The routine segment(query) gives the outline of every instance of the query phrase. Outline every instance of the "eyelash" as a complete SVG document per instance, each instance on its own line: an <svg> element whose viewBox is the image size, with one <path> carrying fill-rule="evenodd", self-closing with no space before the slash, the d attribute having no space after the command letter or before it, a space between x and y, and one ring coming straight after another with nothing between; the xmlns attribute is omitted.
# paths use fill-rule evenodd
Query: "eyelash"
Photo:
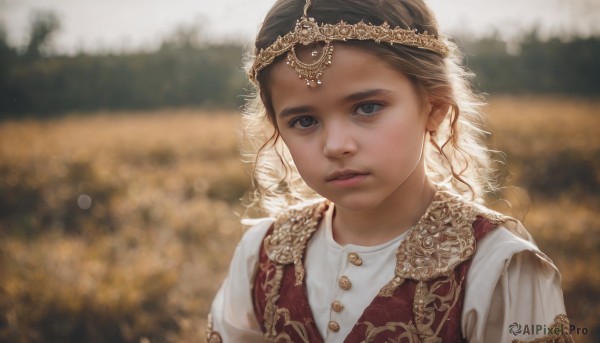
<svg viewBox="0 0 600 343"><path fill-rule="evenodd" d="M309 118L313 120L314 121L316 121L313 117L309 116L299 116L289 121L288 125L290 128L307 129L311 127L312 127L312 125L307 127L296 127L296 124L300 122L300 120L307 118Z"/></svg>
<svg viewBox="0 0 600 343"><path fill-rule="evenodd" d="M364 117L367 119L370 119L378 114L382 110L385 105L379 102L370 101L356 105L353 111L354 115L362 107L369 105L379 106L377 110L372 113L368 114L357 114ZM288 126L291 128L295 128L298 123L303 119L308 119L306 118L312 119L313 125L308 126L304 127L296 127L299 129L308 129L314 126L314 122L318 121L311 116L299 116L289 121Z"/></svg>
<svg viewBox="0 0 600 343"><path fill-rule="evenodd" d="M378 106L379 108L375 111L373 113L367 114L359 114L359 115L370 118L376 115L383 109L385 105L383 103L372 101L368 101L370 102L365 102L357 105L354 110L353 112L356 113L360 108L365 106L370 105Z"/></svg>

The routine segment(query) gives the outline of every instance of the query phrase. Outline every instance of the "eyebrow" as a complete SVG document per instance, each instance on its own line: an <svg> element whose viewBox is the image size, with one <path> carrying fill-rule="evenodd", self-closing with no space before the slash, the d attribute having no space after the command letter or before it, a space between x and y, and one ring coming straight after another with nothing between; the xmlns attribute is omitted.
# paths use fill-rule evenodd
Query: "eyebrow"
<svg viewBox="0 0 600 343"><path fill-rule="evenodd" d="M391 90L383 89L368 89L368 90L357 92L349 95L345 97L340 101L343 103L354 102L358 101L375 96L380 96L391 92ZM301 113L314 112L315 108L311 106L300 106L285 108L279 113L279 117L283 118Z"/></svg>
<svg viewBox="0 0 600 343"><path fill-rule="evenodd" d="M367 90L351 94L343 98L342 102L353 102L358 101L375 96L380 96L391 92L391 90L383 89L369 89Z"/></svg>
<svg viewBox="0 0 600 343"><path fill-rule="evenodd" d="M290 116L301 113L305 113L314 111L314 107L310 106L296 106L298 107L293 107L285 108L279 113L279 117L282 118L286 118L284 117Z"/></svg>

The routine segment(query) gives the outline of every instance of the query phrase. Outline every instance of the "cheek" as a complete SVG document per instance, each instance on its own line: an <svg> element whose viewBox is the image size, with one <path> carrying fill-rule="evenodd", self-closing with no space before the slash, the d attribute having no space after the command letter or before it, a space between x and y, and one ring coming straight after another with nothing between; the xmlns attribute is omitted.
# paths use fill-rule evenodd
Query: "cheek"
<svg viewBox="0 0 600 343"><path fill-rule="evenodd" d="M290 153L296 167L303 178L308 177L314 173L316 159L318 156L319 151L315 144L310 141L295 139L285 139L284 137L284 141Z"/></svg>
<svg viewBox="0 0 600 343"><path fill-rule="evenodd" d="M403 123L400 125L386 125L376 136L372 137L373 142L371 154L379 156L377 158L385 163L395 161L406 163L412 163L416 156L420 154L422 147L424 136L424 129L419 125Z"/></svg>

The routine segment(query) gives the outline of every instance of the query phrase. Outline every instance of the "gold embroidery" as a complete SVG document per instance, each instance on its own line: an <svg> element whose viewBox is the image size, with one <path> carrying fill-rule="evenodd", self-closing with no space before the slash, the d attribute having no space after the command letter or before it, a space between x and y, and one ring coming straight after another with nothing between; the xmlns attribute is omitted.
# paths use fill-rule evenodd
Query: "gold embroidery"
<svg viewBox="0 0 600 343"><path fill-rule="evenodd" d="M302 259L307 242L316 229L323 214L329 206L329 202L325 201L299 209L294 209L286 212L278 218L274 224L274 229L271 235L267 236L264 241L265 249L269 259L281 265L294 263L295 267L296 282L295 285L301 285L305 274Z"/></svg>
<svg viewBox="0 0 600 343"><path fill-rule="evenodd" d="M390 297L408 278L418 281L414 302L415 323L389 322L379 328L368 322L363 323L368 326L364 342L373 342L379 333L386 331L395 331L399 326L405 330L397 339L408 339L408 341L439 342L438 335L452 307L456 305L462 288L451 275L455 267L471 257L475 250L475 238L471 227L477 216L483 216L495 225L512 219L477 204L468 202L456 195L440 190L435 195L426 212L417 223L408 233L397 249L397 259L394 278L380 290L379 296ZM289 310L277 308L276 304L283 275L283 266L294 262L296 279L296 285L301 285L305 275L302 259L308 241L318 226L319 222L329 205L328 200L299 209L290 210L277 219L272 234L266 237L264 241L265 250L270 260L275 262L276 271L274 276L266 282L270 288L266 295L267 301L264 314L266 331L265 338L268 342L278 341L287 342L291 339L286 333L276 333L275 324L280 316L284 316L285 325L292 325L293 329L304 339L305 329L301 323L289 320ZM432 327L437 312L444 312L443 317L438 328L434 331ZM448 292L442 295L435 293L441 286L449 286ZM443 277L428 287L426 282L439 277Z"/></svg>
<svg viewBox="0 0 600 343"><path fill-rule="evenodd" d="M528 341L517 339L512 340L512 343L573 343L574 341L570 333L570 324L568 318L565 314L558 314L555 318L552 324L548 328L548 332L552 332L551 333L542 337L538 338Z"/></svg>
<svg viewBox="0 0 600 343"><path fill-rule="evenodd" d="M392 297L395 290L398 289L404 282L406 280L400 277L394 277L391 281L386 284L380 291L378 295L382 297Z"/></svg>
<svg viewBox="0 0 600 343"><path fill-rule="evenodd" d="M475 250L475 240L472 229L472 225L478 215L486 218L496 225L511 219L477 204L466 201L459 196L440 190L435 195L427 210L414 227L409 230L406 238L401 243L397 251L397 260L395 276L404 279L413 279L419 281L426 281L449 273L459 264L471 257ZM393 279L384 288L385 292L381 292L381 296L390 296L397 287L401 284Z"/></svg>
<svg viewBox="0 0 600 343"><path fill-rule="evenodd" d="M416 342L420 342L417 330L413 323L409 322L408 324L401 322L389 322L382 326L376 327L370 322L363 322L367 327L365 334L365 339L360 343L372 343L377 342L377 336L383 332L388 331L396 332L397 328L400 327L405 330L398 336L396 338L394 342L405 342L406 339L410 343Z"/></svg>
<svg viewBox="0 0 600 343"><path fill-rule="evenodd" d="M275 326L276 318L276 314L278 310L276 303L279 297L279 290L283 276L283 272L284 266L276 263L275 268L275 272L272 278L268 279L268 275L267 278L265 288L270 287L266 294L266 303L264 313L264 320L265 330L264 337L267 342L273 341L277 334Z"/></svg>
<svg viewBox="0 0 600 343"><path fill-rule="evenodd" d="M397 262L394 278L380 290L379 296L386 297L392 297L396 289L408 279L419 281L415 291L413 310L415 317L415 326L419 341L431 343L442 342L438 335L450 312L459 300L462 288L453 277L453 270L458 265L471 257L475 250L475 239L472 226L477 216L483 216L496 225L511 219L479 205L467 202L460 197L444 191L438 191L432 201L426 212L417 223L408 233L406 239L402 241L397 251ZM433 326L436 316L443 315L435 332ZM438 294L441 287L447 287L448 291L443 294ZM436 278L441 278L428 286L427 282Z"/></svg>
<svg viewBox="0 0 600 343"><path fill-rule="evenodd" d="M401 242L397 252L396 276L425 281L446 274L451 271L459 264L471 257L475 249L475 240L472 229L472 225L478 215L483 215L491 221L497 223L505 221L505 217L501 215L467 202L460 197L444 191L438 191L426 212L409 232L406 239Z"/></svg>
<svg viewBox="0 0 600 343"><path fill-rule="evenodd" d="M219 333L215 331L213 331L213 327L212 318L211 314L208 314L207 326L206 333L206 342L209 343L222 343L222 339Z"/></svg>
<svg viewBox="0 0 600 343"><path fill-rule="evenodd" d="M430 281L431 285L424 281L418 281L416 288L413 303L413 310L415 322L409 326L401 326L406 331L401 333L396 339L408 339L409 342L438 343L442 341L439 336L440 332L447 320L451 309L458 303L462 288L451 274L434 281ZM395 331L397 326L401 323L391 323L387 322L384 326L376 327L369 323L364 323L370 325L366 333L366 338L364 342L374 342L379 334L385 331ZM439 290L445 288L449 289L443 293ZM433 328L434 322L438 323L437 328ZM398 282L404 282L403 278Z"/></svg>
<svg viewBox="0 0 600 343"><path fill-rule="evenodd" d="M451 310L457 303L460 297L462 287L458 285L453 276L448 276L432 283L430 288L427 287L427 283L419 280L415 295L413 308L415 316L415 323L419 333L420 337L423 342L436 342L440 340L439 335L441 329L449 315ZM438 326L434 332L432 327L436 318L440 316L441 313L442 316ZM446 294L440 294L439 290L445 286L449 288Z"/></svg>
<svg viewBox="0 0 600 343"><path fill-rule="evenodd" d="M265 329L264 337L267 342L292 342L290 337L283 331L278 333L275 326L279 318L283 317L285 326L289 325L296 331L303 341L309 343L304 325L300 322L290 320L289 309L279 308L276 303L279 298L279 291L281 284L285 265L294 263L296 276L295 285L301 285L305 274L302 262L302 258L307 242L316 229L323 214L329 206L328 201L313 204L300 209L294 209L286 212L277 219L274 224L273 232L264 239L264 247L269 260L274 261L275 271L271 276L267 275L265 287L267 300L264 313Z"/></svg>
<svg viewBox="0 0 600 343"><path fill-rule="evenodd" d="M286 308L278 308L275 314L275 323L282 316L284 320L284 327L289 326L296 332L303 343L310 343L308 338L308 334L305 327L303 323L299 321L295 321L291 320L291 316L289 310ZM272 337L266 338L267 342L288 343L296 343L299 341L295 341L283 330Z"/></svg>
<svg viewBox="0 0 600 343"><path fill-rule="evenodd" d="M433 317L428 315L430 311L425 311L426 306L432 302L431 298L426 285L423 281L419 281L416 288L414 297L413 302L413 312L415 316L415 323L418 330L420 336L424 336L429 337L433 336L433 332L431 326L435 317Z"/></svg>

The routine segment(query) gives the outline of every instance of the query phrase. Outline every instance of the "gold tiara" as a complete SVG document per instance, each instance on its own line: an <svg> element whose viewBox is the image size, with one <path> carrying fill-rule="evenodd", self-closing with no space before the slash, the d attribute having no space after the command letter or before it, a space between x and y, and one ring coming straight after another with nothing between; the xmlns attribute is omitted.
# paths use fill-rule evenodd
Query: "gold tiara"
<svg viewBox="0 0 600 343"><path fill-rule="evenodd" d="M398 27L392 28L386 21L381 25L366 24L362 21L357 24L349 24L343 21L336 24L317 24L314 18L307 17L307 10L311 2L308 0L304 9L304 15L296 22L295 29L282 37L278 37L275 42L268 47L259 51L256 55L253 64L248 73L249 78L253 83L258 84L257 77L258 72L269 65L279 56L287 52L287 64L297 71L300 79L305 79L308 87L314 83L321 85L321 77L326 67L332 63L333 47L330 42L336 41L359 40L370 40L378 43L383 42L391 44L399 44L433 52L443 57L448 57L448 47L435 36L430 34L426 31L422 33ZM295 48L299 43L305 46L318 42L326 43L320 55L316 50L310 54L315 60L309 64L299 60L295 52Z"/></svg>

